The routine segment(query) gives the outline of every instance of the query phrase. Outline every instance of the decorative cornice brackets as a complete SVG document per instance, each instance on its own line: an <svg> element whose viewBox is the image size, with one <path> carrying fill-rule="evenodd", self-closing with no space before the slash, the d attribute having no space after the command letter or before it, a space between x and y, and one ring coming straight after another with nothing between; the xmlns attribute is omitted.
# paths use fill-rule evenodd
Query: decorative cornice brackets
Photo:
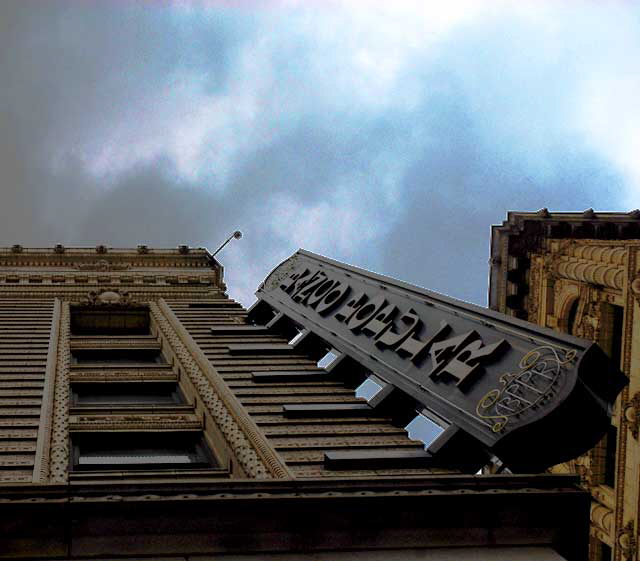
<svg viewBox="0 0 640 561"><path fill-rule="evenodd" d="M159 329L160 333L174 350L182 368L197 389L203 402L224 436L233 452L245 471L252 477L261 479L270 478L293 478L292 474L229 389L195 342L180 323L164 300L150 303L150 312Z"/></svg>

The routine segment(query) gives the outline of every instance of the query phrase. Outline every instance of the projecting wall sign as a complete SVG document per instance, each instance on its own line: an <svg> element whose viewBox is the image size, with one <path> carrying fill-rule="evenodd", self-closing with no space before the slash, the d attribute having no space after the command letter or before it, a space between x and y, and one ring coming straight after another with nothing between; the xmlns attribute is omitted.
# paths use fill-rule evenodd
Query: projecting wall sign
<svg viewBox="0 0 640 561"><path fill-rule="evenodd" d="M413 397L417 402L461 429L516 469L540 469L586 451L601 437L609 422L610 407L627 380L596 344L561 334L482 308L300 250L273 271L256 292L261 307L267 305L317 335L339 351L347 354L379 377Z"/></svg>

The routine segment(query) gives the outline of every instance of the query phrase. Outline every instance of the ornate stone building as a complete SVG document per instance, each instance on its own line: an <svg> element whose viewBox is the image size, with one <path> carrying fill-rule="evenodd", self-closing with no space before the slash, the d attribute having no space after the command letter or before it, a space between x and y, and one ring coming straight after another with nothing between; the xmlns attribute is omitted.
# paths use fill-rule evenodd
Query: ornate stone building
<svg viewBox="0 0 640 561"><path fill-rule="evenodd" d="M639 432L640 428L640 211L625 213L595 213L591 209L581 213L551 213L543 209L534 213L510 212L504 224L493 227L491 252L490 307L518 318L598 342L631 380L615 402L611 427L600 443L587 454L552 469L556 473L578 472L592 496L590 542L590 561L624 561L637 559L640 482L638 475L640 460Z"/></svg>
<svg viewBox="0 0 640 561"><path fill-rule="evenodd" d="M50 249L0 248L0 557L27 559L141 559L168 560L300 559L302 555L324 560L370 559L495 560L578 561L583 558L589 496L577 487L575 476L501 474L480 478L463 463L456 468L431 462L423 441L410 439L404 427L420 414L402 399L379 400L356 397L354 388L363 382L357 364L336 358L324 368L330 350L315 338L297 335L277 316L266 325L247 321L247 310L226 296L220 264L204 249L161 249L66 248L59 245ZM587 288L598 293L597 305L625 305L628 279L615 250L595 253L608 264L602 278L609 284ZM632 535L624 542L631 514L625 509L625 518L609 523L613 538L631 547ZM629 429L629 449L636 445L637 417L619 412L615 419ZM614 341L613 329L603 324L600 315L591 328ZM603 486L601 504L610 509L616 491ZM575 314L575 324L588 327L582 307ZM625 339L622 355L627 356L631 344Z"/></svg>

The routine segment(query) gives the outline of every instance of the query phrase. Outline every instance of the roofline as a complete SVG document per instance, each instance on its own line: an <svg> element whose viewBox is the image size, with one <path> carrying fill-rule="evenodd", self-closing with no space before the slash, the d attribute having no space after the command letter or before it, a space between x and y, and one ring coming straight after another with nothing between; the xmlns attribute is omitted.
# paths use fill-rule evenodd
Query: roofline
<svg viewBox="0 0 640 561"><path fill-rule="evenodd" d="M628 212L596 211L591 208L581 212L573 211L549 211L546 207L535 211L508 211L506 220L501 224L491 225L491 241L490 245L488 301L489 308L498 310L498 281L506 274L507 264L502 263L501 249L504 238L517 238L524 233L528 223L537 232L536 236L546 239L577 238L590 239L579 231L587 225L593 232L592 239L640 239L640 208ZM566 225L564 229L557 226ZM533 238L530 243L536 243Z"/></svg>

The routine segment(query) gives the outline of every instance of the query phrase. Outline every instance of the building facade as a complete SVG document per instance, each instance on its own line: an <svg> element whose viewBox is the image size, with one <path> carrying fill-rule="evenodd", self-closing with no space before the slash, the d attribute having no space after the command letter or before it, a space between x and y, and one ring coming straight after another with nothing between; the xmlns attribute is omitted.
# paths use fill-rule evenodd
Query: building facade
<svg viewBox="0 0 640 561"><path fill-rule="evenodd" d="M0 248L0 558L25 559L153 559L157 560L266 559L385 559L476 560L521 559L578 561L584 557L589 498L572 475L498 475L478 477L465 466L432 462L422 440L411 440L405 427L421 416L415 406L402 399L381 400L356 396L356 387L370 377L357 362L346 362L319 339L300 334L278 316L263 324L226 295L222 267L206 250L181 246L176 249L65 248L59 245L50 249Z"/></svg>
<svg viewBox="0 0 640 561"><path fill-rule="evenodd" d="M640 460L640 309L640 211L625 213L595 213L591 209L581 213L551 213L543 209L535 213L509 212L506 222L492 229L491 270L489 301L492 309L553 329L597 342L629 378L629 383L615 402L611 426L602 440L589 453L553 468L554 473L578 472L592 496L590 540L590 561L622 561L637 559L640 482L638 475Z"/></svg>

